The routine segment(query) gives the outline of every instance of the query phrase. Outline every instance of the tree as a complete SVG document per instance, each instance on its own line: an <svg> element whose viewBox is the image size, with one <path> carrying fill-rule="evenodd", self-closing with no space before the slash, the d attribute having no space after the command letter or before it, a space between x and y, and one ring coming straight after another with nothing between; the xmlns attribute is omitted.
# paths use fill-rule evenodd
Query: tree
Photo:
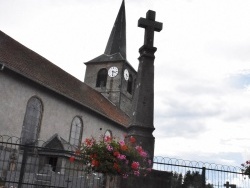
<svg viewBox="0 0 250 188"><path fill-rule="evenodd" d="M171 187L174 188L182 188L182 184L183 178L182 174L179 174L175 172L176 173L172 173L171 183Z"/></svg>
<svg viewBox="0 0 250 188"><path fill-rule="evenodd" d="M182 187L183 188L201 188L202 186L202 176L198 171L194 172L188 171L187 172L184 177L184 181ZM213 188L213 185L209 184L205 185L206 188Z"/></svg>

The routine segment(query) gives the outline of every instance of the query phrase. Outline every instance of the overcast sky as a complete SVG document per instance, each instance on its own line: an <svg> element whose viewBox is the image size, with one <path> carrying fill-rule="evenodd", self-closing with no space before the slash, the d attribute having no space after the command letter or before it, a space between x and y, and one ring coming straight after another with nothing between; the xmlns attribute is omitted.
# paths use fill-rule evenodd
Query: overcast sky
<svg viewBox="0 0 250 188"><path fill-rule="evenodd" d="M140 17L144 17L148 9L156 10L156 20L163 23L163 30L155 35L155 45L158 49L156 53L155 66L155 129L156 144L155 155L171 157L230 165L239 165L247 159L250 159L250 28L250 0L125 0L127 23L127 58L137 71L138 63L138 49L143 45L144 29L137 27L137 22ZM117 14L121 4L121 0L18 0L0 0L0 29L7 34L27 47L38 53L82 81L84 80L85 67L83 63L103 54L109 36Z"/></svg>

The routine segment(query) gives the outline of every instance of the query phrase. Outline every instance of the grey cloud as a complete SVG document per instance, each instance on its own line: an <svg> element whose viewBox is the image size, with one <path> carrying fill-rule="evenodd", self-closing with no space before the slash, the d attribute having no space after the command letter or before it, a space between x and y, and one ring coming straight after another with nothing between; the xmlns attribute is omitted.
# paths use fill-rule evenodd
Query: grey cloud
<svg viewBox="0 0 250 188"><path fill-rule="evenodd" d="M178 99L178 97L175 98L171 97L166 97L161 105L165 106L165 110L156 109L155 111L157 116L164 117L185 118L204 118L214 116L218 116L222 111L220 103L217 101L207 101L207 99L197 98L186 98Z"/></svg>
<svg viewBox="0 0 250 188"><path fill-rule="evenodd" d="M177 137L192 138L197 137L202 133L206 131L206 127L205 126L202 122L189 120L180 120L169 118L165 118L167 119L161 119L155 122L155 127L157 128L155 132L155 133L157 136L158 137Z"/></svg>

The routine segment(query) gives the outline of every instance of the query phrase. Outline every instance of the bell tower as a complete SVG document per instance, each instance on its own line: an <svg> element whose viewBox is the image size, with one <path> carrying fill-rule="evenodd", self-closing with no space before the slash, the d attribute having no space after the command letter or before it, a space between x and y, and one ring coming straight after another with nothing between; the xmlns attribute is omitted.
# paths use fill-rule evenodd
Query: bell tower
<svg viewBox="0 0 250 188"><path fill-rule="evenodd" d="M112 30L104 52L105 53L85 63L86 67L85 77L84 82L96 90L101 93L113 103L126 113L130 115L132 107L132 99L134 94L135 86L135 82L137 73L133 67L129 63L126 58L126 28L125 5L124 0L123 0Z"/></svg>

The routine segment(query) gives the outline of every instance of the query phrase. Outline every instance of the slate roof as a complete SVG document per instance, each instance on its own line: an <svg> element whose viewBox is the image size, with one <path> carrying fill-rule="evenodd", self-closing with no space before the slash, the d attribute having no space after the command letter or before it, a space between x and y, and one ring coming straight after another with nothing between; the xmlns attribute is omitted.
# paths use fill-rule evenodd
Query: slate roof
<svg viewBox="0 0 250 188"><path fill-rule="evenodd" d="M66 151L68 150L69 151L73 151L77 148L74 148L71 144L61 137L56 133L57 134L55 134L44 143L42 144L42 148L46 147L49 148L54 149L58 149Z"/></svg>
<svg viewBox="0 0 250 188"><path fill-rule="evenodd" d="M13 71L18 73L27 78L34 81L39 84L47 88L76 102L81 105L86 107L94 111L123 126L127 127L129 123L129 117L125 113L115 106L101 94L95 90L66 72L49 61L35 52L26 47L10 37L1 31L0 32L0 63Z"/></svg>

